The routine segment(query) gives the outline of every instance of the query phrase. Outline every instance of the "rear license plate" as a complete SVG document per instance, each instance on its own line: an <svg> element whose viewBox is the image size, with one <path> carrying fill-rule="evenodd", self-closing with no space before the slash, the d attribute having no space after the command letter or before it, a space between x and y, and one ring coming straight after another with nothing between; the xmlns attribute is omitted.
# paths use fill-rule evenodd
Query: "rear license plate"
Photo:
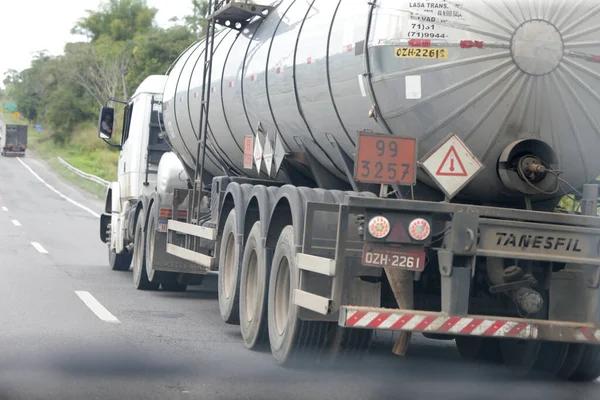
<svg viewBox="0 0 600 400"><path fill-rule="evenodd" d="M423 271L425 267L425 253L424 249L385 247L374 246L366 243L363 248L362 264L365 266L402 269L414 271Z"/></svg>

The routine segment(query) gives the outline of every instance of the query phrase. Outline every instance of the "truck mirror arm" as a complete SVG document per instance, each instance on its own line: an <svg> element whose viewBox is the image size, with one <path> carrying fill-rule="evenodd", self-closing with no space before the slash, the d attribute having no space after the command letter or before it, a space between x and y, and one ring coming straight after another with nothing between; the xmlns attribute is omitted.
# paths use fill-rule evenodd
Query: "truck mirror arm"
<svg viewBox="0 0 600 400"><path fill-rule="evenodd" d="M119 144L113 143L104 138L101 139L110 146L116 148L120 151L122 150L122 146Z"/></svg>

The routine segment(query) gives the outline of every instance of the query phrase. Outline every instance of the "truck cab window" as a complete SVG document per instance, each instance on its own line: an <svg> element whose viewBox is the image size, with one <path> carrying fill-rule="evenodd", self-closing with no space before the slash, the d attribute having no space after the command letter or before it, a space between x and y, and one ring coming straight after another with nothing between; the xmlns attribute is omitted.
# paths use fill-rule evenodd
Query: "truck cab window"
<svg viewBox="0 0 600 400"><path fill-rule="evenodd" d="M124 145L128 138L129 134L132 113L133 111L133 104L129 104L129 105L125 107L124 114L123 130L122 132L121 145Z"/></svg>

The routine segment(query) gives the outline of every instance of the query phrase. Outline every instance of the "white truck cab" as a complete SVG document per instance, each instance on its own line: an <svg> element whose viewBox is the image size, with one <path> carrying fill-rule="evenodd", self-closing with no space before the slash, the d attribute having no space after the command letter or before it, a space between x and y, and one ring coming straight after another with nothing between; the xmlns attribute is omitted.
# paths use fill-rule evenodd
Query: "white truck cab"
<svg viewBox="0 0 600 400"><path fill-rule="evenodd" d="M167 254L167 225L172 216L173 195L176 189L187 191L189 182L188 175L176 154L171 151L162 121L162 94L167 76L154 75L145 79L130 100L125 102L114 99L108 100L125 104L122 136L119 144L109 141L113 137L114 109L110 107L103 107L99 117L99 137L110 145L119 149L117 181L111 183L107 191L104 211L100 220L100 238L109 247L109 264L113 270L126 271L133 265L135 286L139 289L148 290L156 289L162 285L163 290L182 291L190 284L200 284L206 271L192 263ZM180 210L174 219L185 221L188 212Z"/></svg>
<svg viewBox="0 0 600 400"><path fill-rule="evenodd" d="M109 242L109 256L111 267L117 270L128 270L130 265L132 256L132 222L129 214L134 210L137 202L143 196L150 196L156 189L158 165L164 153L171 151L161 135L161 100L166 76L154 75L143 81L126 105L124 115L122 135L119 145L107 141L113 136L112 127L114 123L114 109L107 107L102 108L99 124L99 136L113 147L119 148L119 155L117 181L111 183L107 191L104 214L101 219L101 235L105 241ZM108 118L110 133L103 129Z"/></svg>

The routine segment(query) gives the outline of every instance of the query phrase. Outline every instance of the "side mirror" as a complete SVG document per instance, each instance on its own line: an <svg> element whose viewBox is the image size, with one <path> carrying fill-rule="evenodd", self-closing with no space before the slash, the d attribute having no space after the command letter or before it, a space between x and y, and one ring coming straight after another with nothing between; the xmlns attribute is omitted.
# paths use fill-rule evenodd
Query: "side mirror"
<svg viewBox="0 0 600 400"><path fill-rule="evenodd" d="M113 133L114 115L114 109L109 107L103 107L100 114L98 124L98 134L99 138L107 140L111 138Z"/></svg>

